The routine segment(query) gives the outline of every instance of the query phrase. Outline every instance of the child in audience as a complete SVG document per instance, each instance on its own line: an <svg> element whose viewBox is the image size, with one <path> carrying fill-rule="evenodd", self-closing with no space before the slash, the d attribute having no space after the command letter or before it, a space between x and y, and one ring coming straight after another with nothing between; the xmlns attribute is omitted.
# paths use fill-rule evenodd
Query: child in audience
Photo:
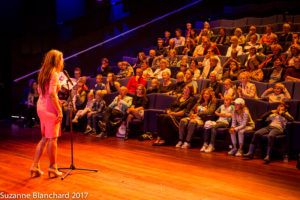
<svg viewBox="0 0 300 200"><path fill-rule="evenodd" d="M249 158L247 159L252 159L254 155L255 146L257 145L260 139L263 135L268 135L268 144L266 158L265 156L264 160L267 165L270 161L270 158L271 152L274 142L276 136L282 135L284 134L284 130L288 121L293 121L294 119L289 113L287 110L288 106L284 103L282 103L278 105L277 109L268 112L263 115L262 120L265 121L270 122L269 125L260 129L255 132L252 138L251 144L250 144L248 153L243 155L243 156Z"/></svg>
<svg viewBox="0 0 300 200"><path fill-rule="evenodd" d="M236 156L242 156L243 152L244 134L245 131L249 131L254 129L255 125L251 117L249 110L245 105L245 101L241 98L237 98L234 102L235 109L232 115L232 124L230 129L229 130L233 147L228 153L229 155ZM237 149L237 136L238 134L239 149Z"/></svg>
<svg viewBox="0 0 300 200"><path fill-rule="evenodd" d="M103 99L103 94L101 91L97 91L96 93L96 97L93 103L91 111L87 114L88 118L88 123L86 129L85 134L89 133L93 134L97 134L97 125L99 120L103 118L103 114L106 107L106 103L105 102ZM102 132L105 132L106 130L105 128L106 126L100 123L100 132L99 136Z"/></svg>
<svg viewBox="0 0 300 200"><path fill-rule="evenodd" d="M235 88L231 80L232 79L226 79L223 83L224 87L224 91L222 95L222 93L219 93L220 98L223 99L224 99L225 96L230 96L232 100L235 99L236 93Z"/></svg>
<svg viewBox="0 0 300 200"><path fill-rule="evenodd" d="M94 91L92 90L88 93L87 98L87 103L84 109L78 110L73 120L71 121L74 123L78 123L78 119L79 119L85 116L90 112L92 111L92 107L94 102L95 102L94 95Z"/></svg>
<svg viewBox="0 0 300 200"><path fill-rule="evenodd" d="M240 86L238 86L237 91L238 97L243 98L258 98L257 96L256 87L254 83L249 82L249 78L250 76L249 72L241 72L239 76Z"/></svg>
<svg viewBox="0 0 300 200"><path fill-rule="evenodd" d="M267 100L271 103L278 102L282 102L288 100L292 99L291 98L290 94L286 88L282 83L276 83L274 86L274 87L269 88L263 92L263 94L261 96L262 99L266 99Z"/></svg>
<svg viewBox="0 0 300 200"><path fill-rule="evenodd" d="M158 79L155 78L151 80L150 86L147 90L147 94L156 93L160 92L159 91L160 85L160 81L159 83Z"/></svg>
<svg viewBox="0 0 300 200"><path fill-rule="evenodd" d="M102 82L103 80L103 76L100 74L99 73L96 77L96 84L95 84L93 89L94 91L95 92L99 90L101 90L101 91L106 89L105 86L106 85Z"/></svg>
<svg viewBox="0 0 300 200"><path fill-rule="evenodd" d="M200 151L203 152L209 153L215 150L214 149L215 138L217 133L217 128L228 128L231 121L232 114L234 111L234 106L230 103L232 103L232 97L228 95L225 95L224 100L224 104L221 105L215 112L215 113L218 117L217 121L212 121L210 120L205 122L204 127L204 143Z"/></svg>

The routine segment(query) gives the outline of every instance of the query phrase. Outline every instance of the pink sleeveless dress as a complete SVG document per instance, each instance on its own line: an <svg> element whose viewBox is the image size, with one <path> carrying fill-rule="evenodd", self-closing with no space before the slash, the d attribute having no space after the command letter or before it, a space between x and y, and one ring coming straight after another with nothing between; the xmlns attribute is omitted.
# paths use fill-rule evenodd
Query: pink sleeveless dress
<svg viewBox="0 0 300 200"><path fill-rule="evenodd" d="M55 138L60 136L61 134L61 123L57 122L57 118L58 114L53 104L51 99L50 94L53 93L57 95L57 93L60 87L58 81L58 74L57 72L53 72L51 76L51 80L50 80L48 88L47 87L46 92L43 96L40 88L38 88L40 96L39 97L37 104L37 112L40 119L40 123L42 135L47 138Z"/></svg>

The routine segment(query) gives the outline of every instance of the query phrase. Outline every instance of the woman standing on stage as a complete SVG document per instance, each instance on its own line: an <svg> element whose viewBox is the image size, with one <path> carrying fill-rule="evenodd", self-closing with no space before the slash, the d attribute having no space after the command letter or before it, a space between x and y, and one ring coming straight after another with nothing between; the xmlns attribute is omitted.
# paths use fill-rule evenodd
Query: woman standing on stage
<svg viewBox="0 0 300 200"><path fill-rule="evenodd" d="M37 146L32 166L30 169L31 177L41 176L43 173L40 169L39 162L47 144L48 157L50 162L48 170L48 177L54 177L61 176L63 173L58 171L56 160L57 160L57 139L61 133L61 122L63 117L62 110L58 97L58 91L60 90L60 86L58 82L58 73L62 71L64 65L62 52L55 50L50 50L45 56L38 78L38 84L39 98L37 104L37 112L40 119L42 139L39 142Z"/></svg>

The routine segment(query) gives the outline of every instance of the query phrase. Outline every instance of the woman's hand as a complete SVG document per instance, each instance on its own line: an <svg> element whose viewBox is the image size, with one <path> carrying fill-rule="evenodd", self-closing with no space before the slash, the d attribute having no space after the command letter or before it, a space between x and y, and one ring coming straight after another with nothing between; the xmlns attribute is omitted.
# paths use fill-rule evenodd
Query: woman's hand
<svg viewBox="0 0 300 200"><path fill-rule="evenodd" d="M58 113L56 121L57 123L61 123L63 118L63 115L61 109Z"/></svg>

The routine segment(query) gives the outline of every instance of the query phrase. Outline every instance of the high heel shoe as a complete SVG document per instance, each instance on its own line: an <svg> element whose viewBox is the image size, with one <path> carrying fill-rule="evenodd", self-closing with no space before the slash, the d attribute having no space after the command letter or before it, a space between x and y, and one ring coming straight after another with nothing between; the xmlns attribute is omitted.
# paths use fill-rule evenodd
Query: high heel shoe
<svg viewBox="0 0 300 200"><path fill-rule="evenodd" d="M33 177L38 177L44 174L44 172L39 169L39 166L36 166L32 165L30 169L30 175L33 179Z"/></svg>
<svg viewBox="0 0 300 200"><path fill-rule="evenodd" d="M62 172L58 171L58 169L57 168L53 168L49 167L48 170L48 177L51 178L55 178L59 176L62 176Z"/></svg>

